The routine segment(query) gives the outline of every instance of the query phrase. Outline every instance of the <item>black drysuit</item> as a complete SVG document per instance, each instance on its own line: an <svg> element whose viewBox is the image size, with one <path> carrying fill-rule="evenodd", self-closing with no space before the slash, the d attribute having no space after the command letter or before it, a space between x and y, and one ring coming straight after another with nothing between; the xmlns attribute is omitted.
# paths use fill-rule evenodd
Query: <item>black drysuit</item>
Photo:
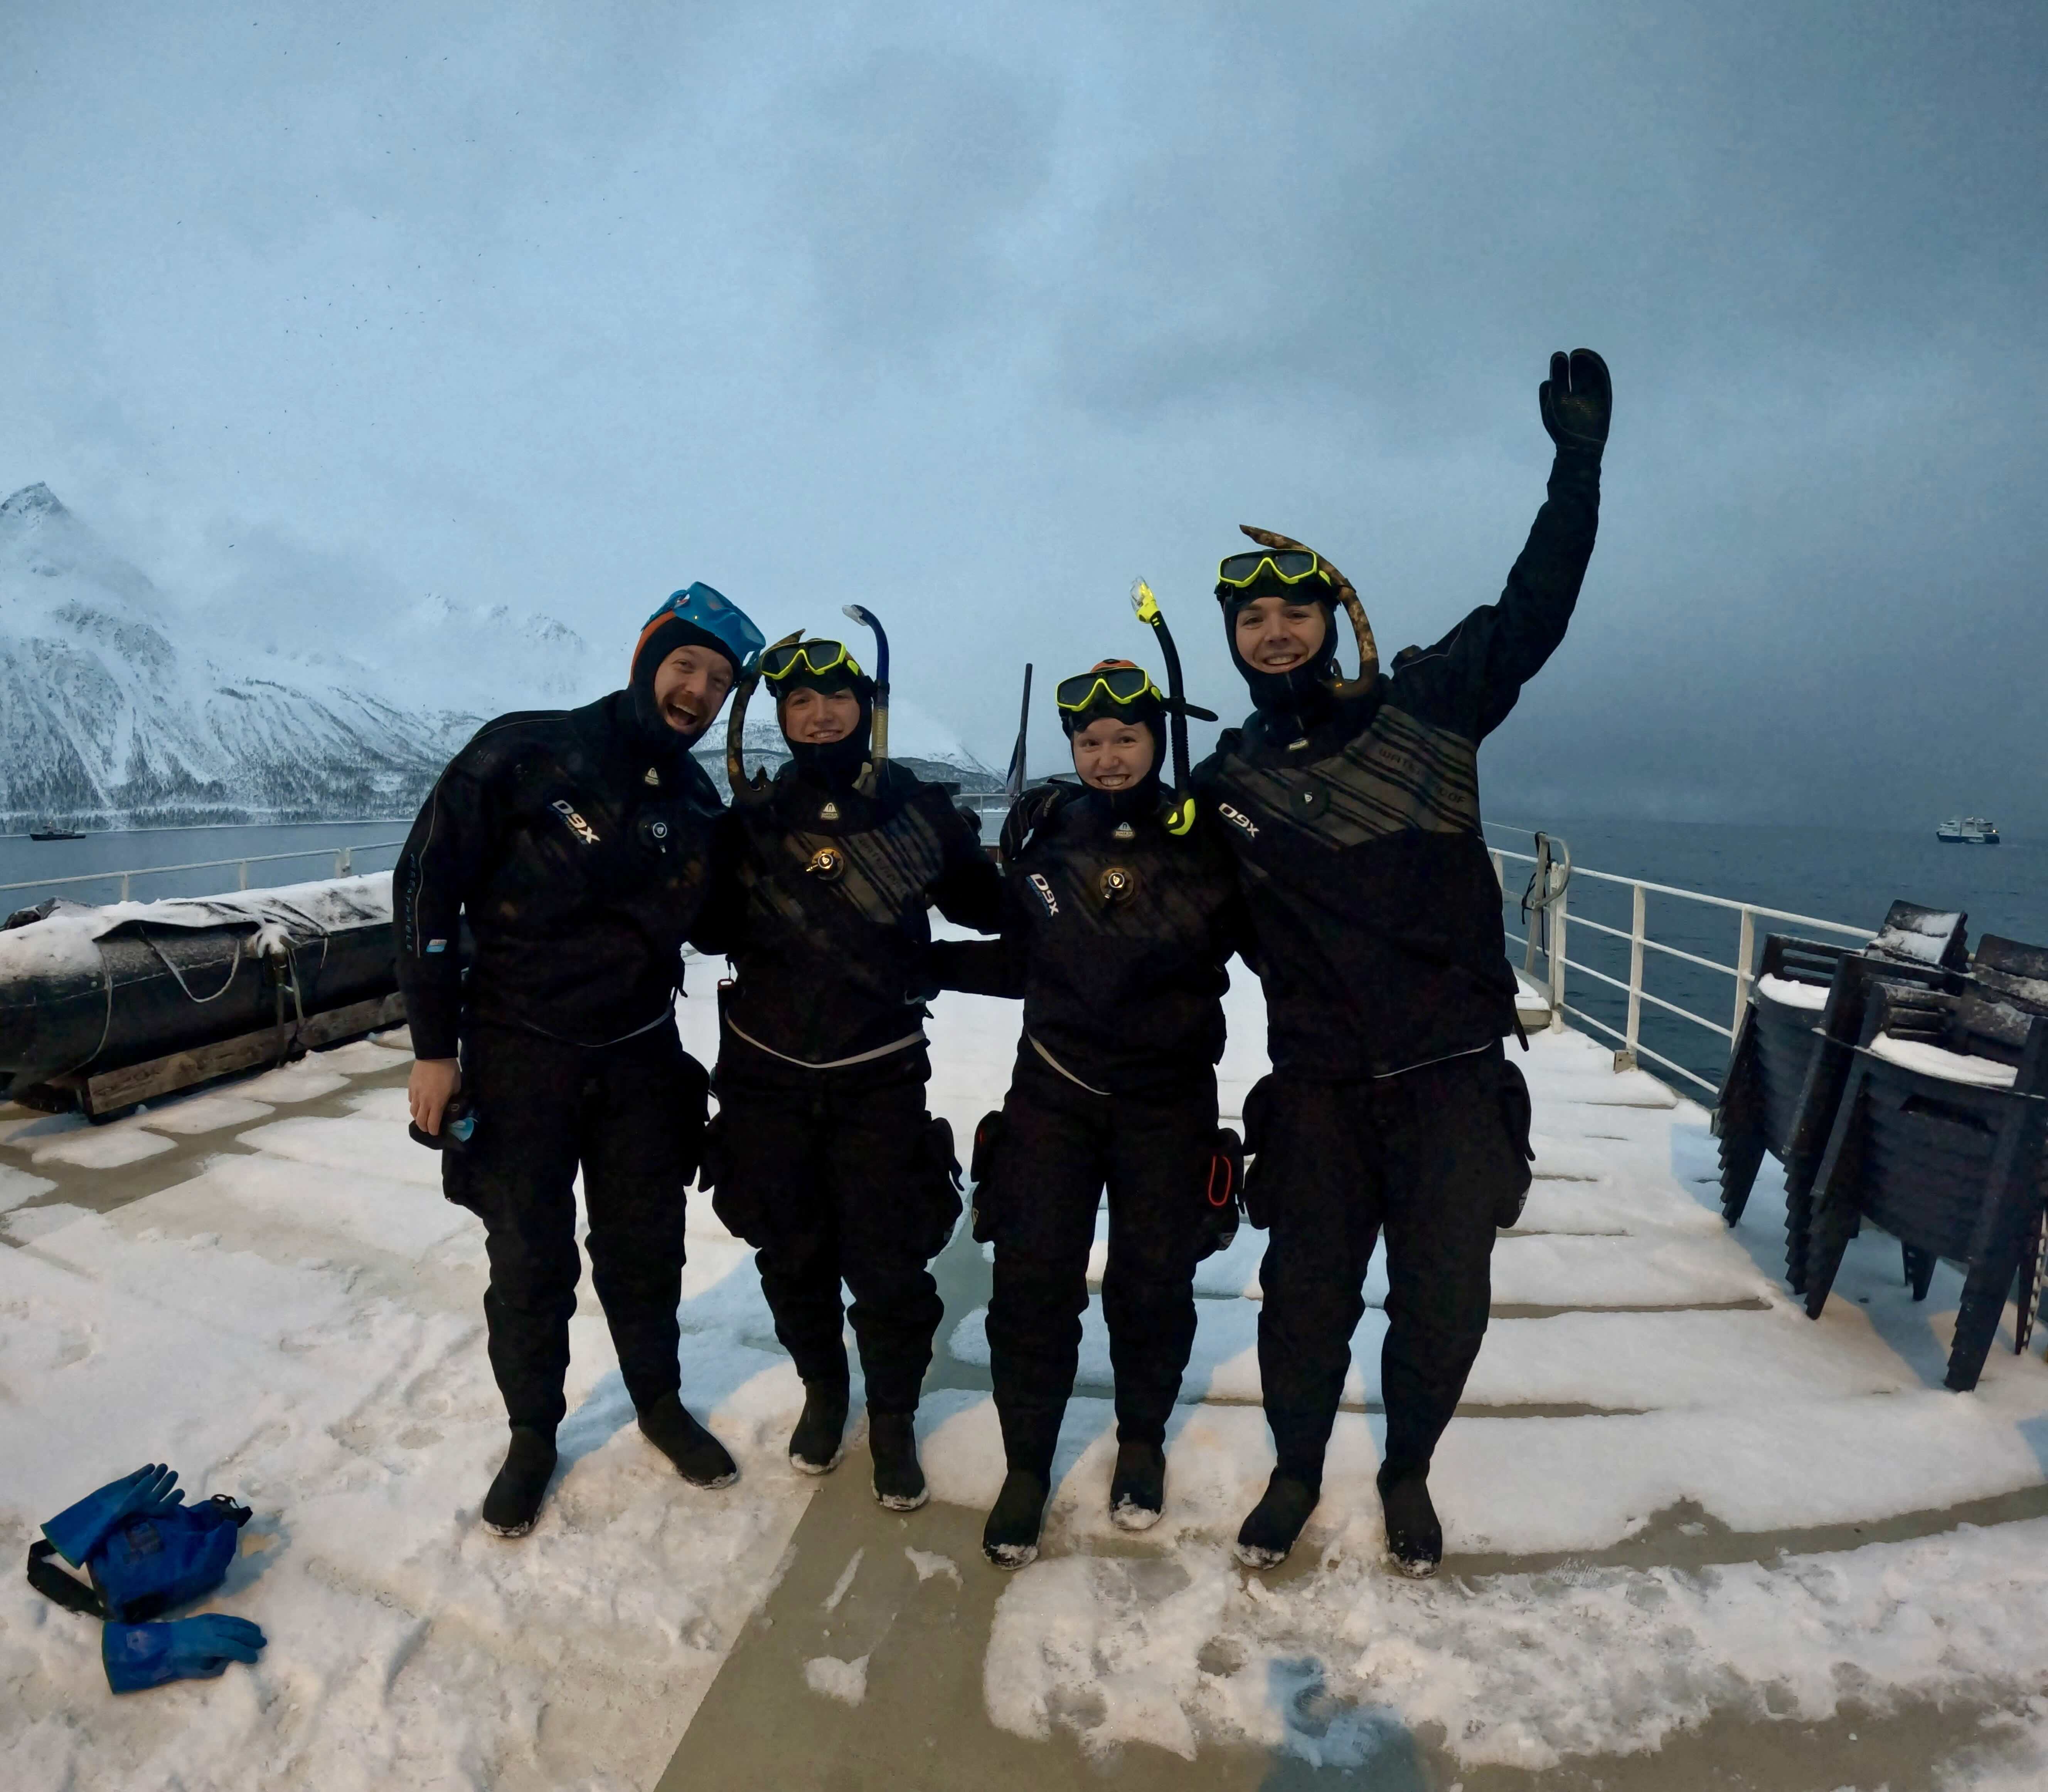
<svg viewBox="0 0 2048 1792"><path fill-rule="evenodd" d="M1196 1333L1193 1274L1201 1248L1218 1110L1214 1065L1223 1049L1226 961L1247 939L1234 871L1221 843L1200 832L1178 838L1168 832L1156 782L1136 793L1115 794L1053 787L1025 799L1041 806L1042 819L1005 873L1006 921L1000 943L941 943L933 951L946 987L1024 999L1024 1029L1015 1069L976 1189L979 1235L994 1240L994 1286L987 1317L993 1386L1009 1466L1049 1480L1062 1417L1075 1379L1096 1212L1107 1185L1110 1228L1103 1287L1120 1441L1162 1445Z"/></svg>
<svg viewBox="0 0 2048 1792"><path fill-rule="evenodd" d="M1511 1221L1526 1187L1527 1092L1499 1045L1515 1023L1498 884L1480 834L1476 752L1563 637L1595 542L1599 454L1561 448L1542 506L1498 603L1476 610L1433 648L1406 653L1363 693L1344 702L1319 686L1297 709L1261 712L1224 735L1195 775L1207 816L1235 852L1255 934L1274 1072L1247 1104L1247 1146L1258 1154L1247 1198L1272 1234L1262 1271L1259 1351L1265 1403L1282 1472L1316 1485L1346 1373L1368 1258L1383 1227L1388 1240L1389 1331L1383 1360L1389 1480L1422 1472L1459 1398L1486 1328L1493 1230Z"/></svg>
<svg viewBox="0 0 2048 1792"><path fill-rule="evenodd" d="M841 1283L847 1285L871 1412L913 1413L944 1308L926 1264L948 1239L960 1212L949 1132L925 1111L929 905L961 924L991 931L999 923L1000 876L945 791L890 763L874 799L790 763L758 805L736 805L728 818L730 876L706 943L729 954L737 977L720 995L723 1026L716 1084L720 1107L704 1173L723 1224L758 1249L758 1266L779 1336L806 1383L846 1384Z"/></svg>
<svg viewBox="0 0 2048 1792"><path fill-rule="evenodd" d="M552 1432L564 1414L569 1327L580 1274L573 1181L582 1166L593 1279L637 1410L679 1387L677 1321L686 1193L695 1173L705 1108L706 1073L681 1050L673 1016L682 944L712 889L720 800L680 735L665 739L636 722L628 692L572 712L514 714L487 724L447 766L415 822L393 877L399 978L418 1057L463 1057L464 1092L477 1115L471 1142L443 1152L444 1192L484 1220L491 1276L485 1301L491 1363L513 1425ZM473 963L465 983L456 952L464 924L473 937Z"/></svg>

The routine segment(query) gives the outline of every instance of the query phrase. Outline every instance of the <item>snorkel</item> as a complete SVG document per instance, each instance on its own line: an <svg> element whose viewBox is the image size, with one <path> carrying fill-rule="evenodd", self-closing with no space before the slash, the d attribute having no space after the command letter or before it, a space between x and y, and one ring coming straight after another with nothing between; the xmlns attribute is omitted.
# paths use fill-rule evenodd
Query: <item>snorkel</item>
<svg viewBox="0 0 2048 1792"><path fill-rule="evenodd" d="M1156 597L1143 578L1134 580L1130 595L1135 615L1152 628L1157 636L1167 669L1169 688L1167 706L1175 781L1172 803L1166 822L1169 832L1184 836L1192 829L1196 816L1196 806L1190 789L1190 763L1185 719L1190 712L1207 720L1216 720L1212 712L1189 706L1185 698L1181 668L1177 652Z"/></svg>
<svg viewBox="0 0 2048 1792"><path fill-rule="evenodd" d="M744 718L749 701L760 679L762 655L757 654L747 665L732 696L727 728L726 762L731 798L735 804L751 807L766 801L773 784L765 772L758 771L750 775L745 768L743 738ZM774 643L770 651L795 644L803 638L801 628Z"/></svg>
<svg viewBox="0 0 2048 1792"><path fill-rule="evenodd" d="M870 757L854 787L863 795L872 798L879 788L887 758L887 711L889 686L889 646L884 630L872 612L859 604L843 605L842 614L871 630L876 641L876 665L871 723Z"/></svg>
<svg viewBox="0 0 2048 1792"><path fill-rule="evenodd" d="M1030 695L1033 679L1033 665L1027 661L1024 672L1019 728L1005 779L1004 791L1009 803L1014 806L1022 793L1027 778L1026 766Z"/></svg>
<svg viewBox="0 0 2048 1792"><path fill-rule="evenodd" d="M1317 553L1321 567L1328 574L1352 623L1360 655L1360 671L1355 680L1335 679L1328 687L1337 697L1347 699L1370 690L1379 672L1379 657L1371 627L1354 587L1336 567ZM1253 526L1239 525L1240 532L1260 545L1278 551L1315 553L1294 538Z"/></svg>

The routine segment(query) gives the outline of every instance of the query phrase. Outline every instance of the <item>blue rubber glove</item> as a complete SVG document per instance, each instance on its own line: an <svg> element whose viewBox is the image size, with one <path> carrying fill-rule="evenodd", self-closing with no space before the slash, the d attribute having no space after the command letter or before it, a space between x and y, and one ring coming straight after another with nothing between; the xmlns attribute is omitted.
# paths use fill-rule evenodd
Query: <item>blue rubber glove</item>
<svg viewBox="0 0 2048 1792"><path fill-rule="evenodd" d="M232 1660L253 1664L267 1640L258 1627L249 1620L223 1614L208 1613L176 1621L136 1624L106 1623L103 1631L103 1658L111 1688L116 1694L157 1686L178 1679L217 1677Z"/></svg>
<svg viewBox="0 0 2048 1792"><path fill-rule="evenodd" d="M109 1484L60 1513L42 1526L45 1535L61 1555L76 1568L83 1568L87 1557L118 1525L131 1516L161 1512L182 1503L184 1492L174 1490L177 1475L164 1464L149 1464L120 1480Z"/></svg>

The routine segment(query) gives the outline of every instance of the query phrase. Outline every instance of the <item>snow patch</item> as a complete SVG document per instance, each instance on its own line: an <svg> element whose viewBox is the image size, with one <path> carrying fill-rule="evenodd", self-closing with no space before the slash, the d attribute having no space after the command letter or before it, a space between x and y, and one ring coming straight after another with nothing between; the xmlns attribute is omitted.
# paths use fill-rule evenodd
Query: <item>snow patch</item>
<svg viewBox="0 0 2048 1792"><path fill-rule="evenodd" d="M950 1578L956 1587L962 1584L959 1566L953 1558L937 1552L928 1552L906 1546L904 1553L916 1573L920 1584L941 1574Z"/></svg>
<svg viewBox="0 0 2048 1792"><path fill-rule="evenodd" d="M113 1169L138 1162L173 1148L172 1141L131 1125L118 1124L71 1133L37 1143L30 1151L31 1160L37 1164L54 1163L97 1169Z"/></svg>
<svg viewBox="0 0 2048 1792"><path fill-rule="evenodd" d="M828 1656L806 1660L803 1668L806 1683L813 1692L854 1707L861 1705L865 1698L869 1657L866 1655L848 1661Z"/></svg>
<svg viewBox="0 0 2048 1792"><path fill-rule="evenodd" d="M1278 1588L1242 1575L1219 1554L1177 1553L1166 1561L1042 1558L1002 1594L984 1672L988 1709L999 1725L1029 1736L1065 1728L1093 1755L1140 1741L1192 1758L1198 1742L1249 1743L1328 1767L1359 1767L1423 1724L1440 1725L1461 1763L1545 1771L1573 1755L1643 1753L1719 1712L1821 1723L1848 1700L1887 1709L1906 1698L2024 1699L2040 1693L2038 1661L2048 1643L2048 1520L1913 1542L1702 1570L1585 1569L1474 1581L1405 1582L1368 1560L1347 1557Z"/></svg>

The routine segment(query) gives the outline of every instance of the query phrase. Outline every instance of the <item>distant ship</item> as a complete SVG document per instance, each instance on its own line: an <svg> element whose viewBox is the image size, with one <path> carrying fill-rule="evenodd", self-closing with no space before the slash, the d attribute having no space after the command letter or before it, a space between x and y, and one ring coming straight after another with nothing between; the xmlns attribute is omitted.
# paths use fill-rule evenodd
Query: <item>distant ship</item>
<svg viewBox="0 0 2048 1792"><path fill-rule="evenodd" d="M2000 838L1997 829L1992 823L1981 817L1972 816L1951 820L1937 825L1937 839L1944 843L1998 844Z"/></svg>
<svg viewBox="0 0 2048 1792"><path fill-rule="evenodd" d="M85 837L82 832L59 828L31 830L30 837L33 841L47 841L77 840Z"/></svg>

